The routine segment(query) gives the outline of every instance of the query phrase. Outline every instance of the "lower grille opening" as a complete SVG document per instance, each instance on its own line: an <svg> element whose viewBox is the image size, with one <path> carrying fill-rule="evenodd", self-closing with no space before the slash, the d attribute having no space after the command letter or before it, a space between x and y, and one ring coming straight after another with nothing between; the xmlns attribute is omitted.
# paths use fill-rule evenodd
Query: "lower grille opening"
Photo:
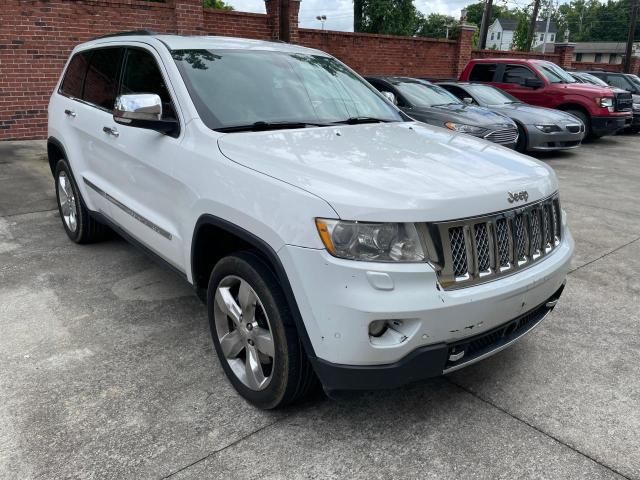
<svg viewBox="0 0 640 480"><path fill-rule="evenodd" d="M546 306L550 303L554 305L557 301L562 293L564 284L547 300L542 304L521 316L480 335L449 344L448 355L449 359L445 365L445 370L466 363L518 338L526 333L536 325L545 317L547 313L553 310L554 306Z"/></svg>

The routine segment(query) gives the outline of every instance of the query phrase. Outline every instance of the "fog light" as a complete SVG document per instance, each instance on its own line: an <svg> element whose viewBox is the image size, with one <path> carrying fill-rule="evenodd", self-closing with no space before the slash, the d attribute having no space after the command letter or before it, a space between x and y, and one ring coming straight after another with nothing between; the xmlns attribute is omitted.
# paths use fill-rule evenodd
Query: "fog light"
<svg viewBox="0 0 640 480"><path fill-rule="evenodd" d="M388 327L387 320L377 320L370 323L369 328L369 335L373 337L379 337L384 334Z"/></svg>

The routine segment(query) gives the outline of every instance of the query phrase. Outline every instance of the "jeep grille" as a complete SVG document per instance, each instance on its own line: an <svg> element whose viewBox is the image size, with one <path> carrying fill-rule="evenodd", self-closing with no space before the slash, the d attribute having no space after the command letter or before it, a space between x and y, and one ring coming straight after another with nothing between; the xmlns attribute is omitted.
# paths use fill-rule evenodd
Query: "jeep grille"
<svg viewBox="0 0 640 480"><path fill-rule="evenodd" d="M433 223L427 225L434 253L432 260L436 264L441 285L446 289L460 288L482 283L522 270L540 261L553 251L561 242L561 210L557 194L549 198L529 205L484 216L452 221Z"/></svg>

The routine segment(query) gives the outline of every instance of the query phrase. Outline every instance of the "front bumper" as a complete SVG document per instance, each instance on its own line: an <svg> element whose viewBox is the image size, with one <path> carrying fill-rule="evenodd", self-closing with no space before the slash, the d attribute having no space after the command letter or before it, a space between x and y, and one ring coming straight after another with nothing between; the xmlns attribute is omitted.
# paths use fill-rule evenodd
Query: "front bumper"
<svg viewBox="0 0 640 480"><path fill-rule="evenodd" d="M549 133L545 133L541 131L533 125L526 125L528 146L527 144L527 150L532 151L548 151L572 149L580 146L585 134L584 130L574 133L564 130L560 132Z"/></svg>
<svg viewBox="0 0 640 480"><path fill-rule="evenodd" d="M611 135L629 126L632 121L632 116L630 114L626 116L615 116L593 117L591 119L591 129L594 134L601 136Z"/></svg>
<svg viewBox="0 0 640 480"><path fill-rule="evenodd" d="M327 391L368 390L387 388L396 388L409 383L449 373L481 361L509 347L537 327L552 311L561 295L564 288L564 283L553 295L536 308L489 331L457 342L432 345L419 348L397 362L391 364L371 366L356 366L332 364L317 358L314 363L315 371Z"/></svg>
<svg viewBox="0 0 640 480"><path fill-rule="evenodd" d="M311 357L320 378L326 388L342 389L341 374L334 378L332 371L368 371L367 377L379 379L370 383L385 387L405 383L415 378L442 374L445 370L448 346L488 332L520 317L550 299L564 284L574 247L573 239L567 228L563 227L562 243L542 261L514 274L467 288L443 290L440 286L435 272L429 264L389 264L347 261L333 257L325 251L285 245L278 253L287 274L313 350ZM378 320L400 323L396 340L378 344L368 334L370 322ZM388 380L396 374L399 380Z"/></svg>

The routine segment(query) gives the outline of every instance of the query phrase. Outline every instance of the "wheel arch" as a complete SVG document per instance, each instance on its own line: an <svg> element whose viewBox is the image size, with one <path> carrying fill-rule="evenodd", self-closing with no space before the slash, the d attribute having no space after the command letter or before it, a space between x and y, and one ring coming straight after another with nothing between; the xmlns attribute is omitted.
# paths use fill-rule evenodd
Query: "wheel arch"
<svg viewBox="0 0 640 480"><path fill-rule="evenodd" d="M566 103L561 105L560 105L556 108L563 111L576 110L578 110L585 114L589 119L591 116L591 114L588 109L584 106L578 103Z"/></svg>
<svg viewBox="0 0 640 480"><path fill-rule="evenodd" d="M53 137L49 137L47 140L47 152L48 160L52 176L55 172L55 167L58 160L63 159L68 160L67 154L65 149L63 145L57 138Z"/></svg>
<svg viewBox="0 0 640 480"><path fill-rule="evenodd" d="M221 218L208 214L202 214L196 223L193 233L191 245L191 264L192 282L197 294L201 300L206 301L206 295L210 275L217 262L224 257L235 252L246 250L254 250L272 271L276 277L283 291L297 328L299 337L309 358L315 360L316 356L305 326L286 271L276 252L267 242L241 227Z"/></svg>

